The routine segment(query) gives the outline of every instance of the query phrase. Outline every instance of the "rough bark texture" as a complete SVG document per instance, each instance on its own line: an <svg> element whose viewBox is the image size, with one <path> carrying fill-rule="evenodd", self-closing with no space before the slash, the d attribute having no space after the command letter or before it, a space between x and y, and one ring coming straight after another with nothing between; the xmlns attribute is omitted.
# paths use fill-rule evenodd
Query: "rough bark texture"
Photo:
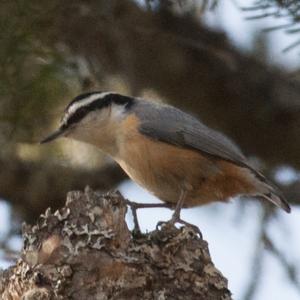
<svg viewBox="0 0 300 300"><path fill-rule="evenodd" d="M21 258L16 265L5 271L1 274L0 285L1 299L9 300L22 299L26 300L39 299L187 299L223 300L231 299L226 280L213 264L209 254L207 242L199 238L193 230L186 227L178 230L174 227L161 229L135 238L128 229L124 219L127 209L123 198L118 193L105 195L86 189L85 193L79 192L69 192L65 207L53 213L48 209L45 214L40 216L35 226L25 226L23 234L24 240L24 247Z"/></svg>

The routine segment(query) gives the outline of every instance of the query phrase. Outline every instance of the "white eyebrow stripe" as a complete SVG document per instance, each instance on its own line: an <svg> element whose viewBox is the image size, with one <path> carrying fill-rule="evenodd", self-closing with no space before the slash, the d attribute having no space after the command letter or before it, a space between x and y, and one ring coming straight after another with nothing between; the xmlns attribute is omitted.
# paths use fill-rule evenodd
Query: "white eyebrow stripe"
<svg viewBox="0 0 300 300"><path fill-rule="evenodd" d="M69 107L68 112L70 115L74 113L74 112L80 108L88 105L96 100L100 98L104 98L107 95L112 93L110 92L105 92L101 93L93 94L89 96L85 99L83 101L83 99L79 101L74 103Z"/></svg>
<svg viewBox="0 0 300 300"><path fill-rule="evenodd" d="M111 94L111 92L105 92L101 93L93 94L86 98L72 104L68 109L61 123L63 124L67 122L67 121L70 117L72 115L80 108L88 105L98 99L103 98L107 95Z"/></svg>

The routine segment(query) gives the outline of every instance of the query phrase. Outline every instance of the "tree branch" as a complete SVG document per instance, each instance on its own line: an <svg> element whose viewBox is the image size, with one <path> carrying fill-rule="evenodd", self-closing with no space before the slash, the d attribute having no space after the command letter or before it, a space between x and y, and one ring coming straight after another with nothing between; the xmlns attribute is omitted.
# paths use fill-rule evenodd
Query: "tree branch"
<svg viewBox="0 0 300 300"><path fill-rule="evenodd" d="M139 237L132 237L125 222L126 205L123 198L118 194L100 194L88 189L84 192L72 192L68 194L66 205L60 210L53 213L49 210L39 218L36 225L32 227L28 226L24 227L24 248L22 252L22 257L15 266L3 272L0 281L0 291L4 299L109 299L217 299L223 300L231 299L230 293L227 287L227 281L215 267L210 258L207 243L199 238L193 230L188 228L177 229L173 227L155 231Z"/></svg>

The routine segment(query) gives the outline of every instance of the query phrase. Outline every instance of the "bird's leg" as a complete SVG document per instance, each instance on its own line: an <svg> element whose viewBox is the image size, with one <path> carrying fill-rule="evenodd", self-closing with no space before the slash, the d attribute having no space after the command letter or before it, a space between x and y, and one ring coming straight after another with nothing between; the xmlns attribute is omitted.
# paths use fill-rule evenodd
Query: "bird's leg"
<svg viewBox="0 0 300 300"><path fill-rule="evenodd" d="M131 206L132 216L133 214L134 227L133 232L136 236L137 235L141 234L141 232L138 220L137 213L137 208L135 206Z"/></svg>
<svg viewBox="0 0 300 300"><path fill-rule="evenodd" d="M181 189L180 196L178 201L175 207L175 209L171 219L167 222L162 222L164 221L158 222L157 227L158 227L164 224L167 225L175 225L176 222L181 223L180 214L182 206L183 206L186 195L186 191L185 189Z"/></svg>
<svg viewBox="0 0 300 300"><path fill-rule="evenodd" d="M186 191L185 189L181 189L180 196L175 208L175 210L170 221L171 224L175 224L176 222L180 221L180 213L184 203L186 195Z"/></svg>
<svg viewBox="0 0 300 300"><path fill-rule="evenodd" d="M141 234L141 232L137 216L137 209L144 208L172 208L172 204L166 203L138 203L130 201L127 198L125 201L126 203L131 209L133 217L134 225L134 230L133 230L135 234Z"/></svg>
<svg viewBox="0 0 300 300"><path fill-rule="evenodd" d="M130 206L131 207L135 207L136 209L145 208L173 208L173 205L170 203L139 203L131 201L130 201L126 199L126 204Z"/></svg>
<svg viewBox="0 0 300 300"><path fill-rule="evenodd" d="M171 220L170 220L167 222L159 222L157 225L157 227L159 227L164 224L166 225L170 225L174 226L176 222L177 223L182 224L193 229L194 231L198 233L201 239L202 239L202 234L198 227L185 221L180 218L180 213L184 203L186 196L187 192L185 189L181 189L180 196L175 208L175 210L172 216Z"/></svg>

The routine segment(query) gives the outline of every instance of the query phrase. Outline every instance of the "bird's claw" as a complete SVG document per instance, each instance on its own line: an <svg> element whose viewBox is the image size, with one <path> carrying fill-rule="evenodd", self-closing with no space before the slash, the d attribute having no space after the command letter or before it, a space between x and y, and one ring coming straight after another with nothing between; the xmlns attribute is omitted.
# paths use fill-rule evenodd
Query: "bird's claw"
<svg viewBox="0 0 300 300"><path fill-rule="evenodd" d="M200 238L203 239L202 233L198 227L181 219L178 219L177 222L178 223L190 228L199 235Z"/></svg>
<svg viewBox="0 0 300 300"><path fill-rule="evenodd" d="M203 238L202 234L199 228L198 227L183 220L179 218L176 218L172 217L171 220L167 221L159 221L156 226L156 230L159 230L164 227L171 227L175 226L176 223L178 223L190 228L195 232L198 234L201 239Z"/></svg>
<svg viewBox="0 0 300 300"><path fill-rule="evenodd" d="M133 202L127 199L125 199L125 203L129 206L132 212L134 224L134 228L132 232L133 235L137 236L141 236L142 234L139 224L137 214L137 210L143 208L172 208L172 204L164 203L139 203Z"/></svg>
<svg viewBox="0 0 300 300"><path fill-rule="evenodd" d="M166 227L174 226L174 224L173 224L169 221L159 221L156 226L156 230L160 230L161 228Z"/></svg>

